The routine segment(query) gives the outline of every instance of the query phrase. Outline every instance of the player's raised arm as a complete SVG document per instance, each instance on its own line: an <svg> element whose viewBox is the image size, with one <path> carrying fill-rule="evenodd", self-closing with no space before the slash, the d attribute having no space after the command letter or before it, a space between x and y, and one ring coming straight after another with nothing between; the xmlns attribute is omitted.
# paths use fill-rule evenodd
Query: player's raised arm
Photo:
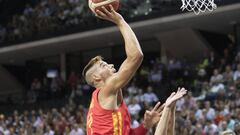
<svg viewBox="0 0 240 135"><path fill-rule="evenodd" d="M117 72L106 80L105 87L105 91L112 92L116 93L119 89L125 86L133 76L139 67L143 59L143 54L141 48L137 39L134 33L130 27L125 21L121 15L115 11L114 10L112 6L110 6L110 11L103 7L101 11L96 11L98 17L107 20L114 22L118 27L120 31L123 36L125 43L125 50L127 57L120 67L119 71Z"/></svg>
<svg viewBox="0 0 240 135"><path fill-rule="evenodd" d="M175 105L176 101L183 97L187 92L188 91L184 88L181 89L176 92L178 93L173 92L168 98L165 103L165 107L164 107L162 115L156 129L155 134L156 135L164 135L169 134L168 131L168 129L170 129L174 130L174 127L168 127L170 126L174 126L174 124L170 124L169 126L169 121L172 113L171 112L171 108L176 106ZM170 132L171 135L174 132Z"/></svg>

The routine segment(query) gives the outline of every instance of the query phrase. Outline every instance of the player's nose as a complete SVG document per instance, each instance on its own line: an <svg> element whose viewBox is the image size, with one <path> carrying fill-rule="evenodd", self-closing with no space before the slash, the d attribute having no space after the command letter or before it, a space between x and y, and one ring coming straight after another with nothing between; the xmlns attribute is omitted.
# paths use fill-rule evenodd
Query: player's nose
<svg viewBox="0 0 240 135"><path fill-rule="evenodd" d="M110 68L114 68L114 65L113 64L109 64Z"/></svg>

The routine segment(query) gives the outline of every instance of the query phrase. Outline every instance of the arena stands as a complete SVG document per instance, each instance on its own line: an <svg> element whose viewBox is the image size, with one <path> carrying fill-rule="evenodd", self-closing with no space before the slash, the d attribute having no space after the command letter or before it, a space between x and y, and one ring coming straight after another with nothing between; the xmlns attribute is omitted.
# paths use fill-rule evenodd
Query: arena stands
<svg viewBox="0 0 240 135"><path fill-rule="evenodd" d="M34 1L26 3L25 7L19 7L21 12L22 13L10 14L10 16L12 17L4 17L9 16L9 14L0 14L0 18L9 18L7 22L0 24L0 42L1 46L2 46L36 40L68 34L73 33L84 31L97 28L109 26L110 24L106 25L99 20L94 17L94 16L88 8L86 0L42 0L38 1ZM130 22L135 21L146 20L146 19L183 13L179 8L181 1L167 0L146 0L134 1L122 0L121 5L120 11ZM240 2L237 0L230 0L226 1L222 0L219 0L215 2L220 6Z"/></svg>

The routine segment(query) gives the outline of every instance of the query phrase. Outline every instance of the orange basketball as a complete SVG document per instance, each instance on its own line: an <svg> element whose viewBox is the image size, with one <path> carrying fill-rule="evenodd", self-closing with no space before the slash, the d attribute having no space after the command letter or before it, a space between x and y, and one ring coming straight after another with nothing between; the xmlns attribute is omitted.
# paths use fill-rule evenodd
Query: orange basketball
<svg viewBox="0 0 240 135"><path fill-rule="evenodd" d="M103 6L107 9L109 10L109 8L110 10L109 5L112 5L115 11L117 11L119 7L119 0L90 0L88 1L89 7L95 14L96 10L102 10L101 6L102 7Z"/></svg>

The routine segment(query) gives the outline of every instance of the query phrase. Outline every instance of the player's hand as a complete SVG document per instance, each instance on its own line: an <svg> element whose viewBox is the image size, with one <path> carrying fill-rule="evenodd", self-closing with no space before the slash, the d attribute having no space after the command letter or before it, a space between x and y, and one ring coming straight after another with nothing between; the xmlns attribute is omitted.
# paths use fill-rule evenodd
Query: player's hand
<svg viewBox="0 0 240 135"><path fill-rule="evenodd" d="M160 106L161 103L159 101L151 111L147 110L144 115L144 119L143 124L145 128L149 129L153 127L154 125L158 123L162 114L163 109L165 105L166 104L163 104Z"/></svg>
<svg viewBox="0 0 240 135"><path fill-rule="evenodd" d="M122 16L114 10L114 9L112 5L109 5L110 9L110 10L107 9L103 6L101 10L97 10L95 15L99 18L110 21L116 24L118 24L123 20L124 20Z"/></svg>
<svg viewBox="0 0 240 135"><path fill-rule="evenodd" d="M177 92L173 92L167 99L165 103L166 105L166 107L170 107L176 103L176 101L183 97L187 92L188 91L184 88L178 88L178 91Z"/></svg>

